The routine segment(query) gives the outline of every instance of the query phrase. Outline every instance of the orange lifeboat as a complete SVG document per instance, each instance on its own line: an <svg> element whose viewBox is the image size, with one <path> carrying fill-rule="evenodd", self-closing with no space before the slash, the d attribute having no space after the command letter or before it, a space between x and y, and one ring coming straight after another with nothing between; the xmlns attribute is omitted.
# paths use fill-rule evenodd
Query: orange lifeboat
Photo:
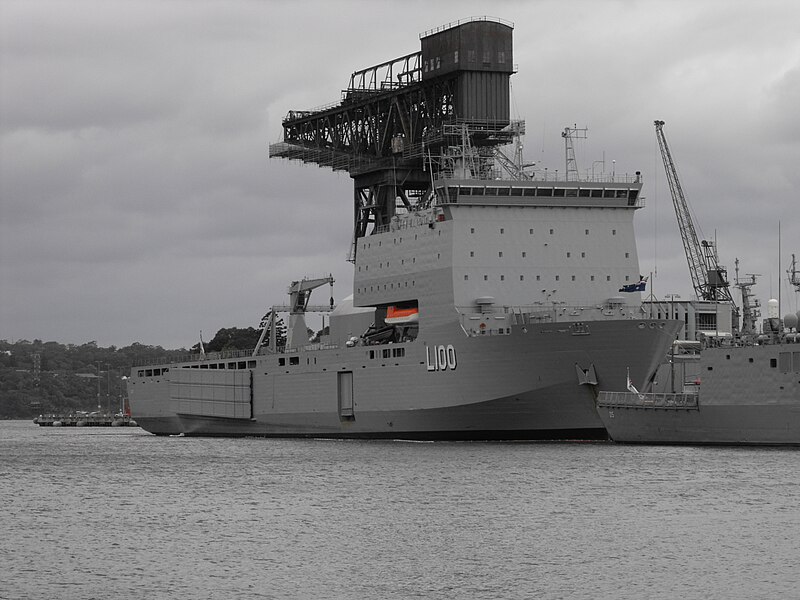
<svg viewBox="0 0 800 600"><path fill-rule="evenodd" d="M385 319L385 323L389 325L404 325L406 324L417 323L419 318L418 307L404 308L393 306L388 306Z"/></svg>

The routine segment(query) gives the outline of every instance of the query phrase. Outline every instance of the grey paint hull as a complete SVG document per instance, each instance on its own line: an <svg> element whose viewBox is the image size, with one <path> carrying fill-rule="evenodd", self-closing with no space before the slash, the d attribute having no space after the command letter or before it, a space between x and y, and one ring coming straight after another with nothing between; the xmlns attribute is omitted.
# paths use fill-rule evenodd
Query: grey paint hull
<svg viewBox="0 0 800 600"><path fill-rule="evenodd" d="M800 344L786 344L736 348L718 348L703 350L695 375L700 380L699 391L687 408L657 402L659 395L648 395L638 398L634 394L614 395L601 393L597 403L598 414L614 441L628 443L684 444L771 445L800 445Z"/></svg>
<svg viewBox="0 0 800 600"><path fill-rule="evenodd" d="M214 436L349 437L375 437L417 439L595 439L606 436L604 427L595 410L595 387L580 381L576 371L594 369L599 387L624 390L626 368L641 383L651 378L679 326L675 321L621 321L589 322L584 330L568 323L512 327L508 335L469 337L458 326L444 327L429 337L405 344L332 349L255 357L256 364L245 372L199 371L197 362L169 365L166 375L136 378L129 391L133 414L143 428L154 433ZM338 381L343 373L352 373L352 415L343 415ZM452 345L455 368L431 368L431 350ZM403 357L384 358L381 353L403 348ZM280 366L278 360L295 356L297 364ZM213 396L232 389L229 397ZM379 357L370 358L370 352L377 352Z"/></svg>
<svg viewBox="0 0 800 600"><path fill-rule="evenodd" d="M800 405L763 405L754 403L748 406L702 406L697 410L677 410L600 408L599 412L611 438L617 442L633 443L751 445L800 445Z"/></svg>

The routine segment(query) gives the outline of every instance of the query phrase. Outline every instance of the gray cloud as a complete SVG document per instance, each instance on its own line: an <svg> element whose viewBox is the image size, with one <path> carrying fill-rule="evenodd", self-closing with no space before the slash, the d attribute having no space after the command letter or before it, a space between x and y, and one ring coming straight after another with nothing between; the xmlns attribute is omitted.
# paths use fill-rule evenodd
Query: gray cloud
<svg viewBox="0 0 800 600"><path fill-rule="evenodd" d="M346 175L296 163L268 160L267 145L281 138L281 119L290 109L306 109L336 101L351 72L417 50L420 31L487 10L485 3L361 2L43 2L3 2L0 17L0 337L125 345L134 341L172 346L191 345L202 327L209 336L220 327L255 324L270 304L282 302L291 279L333 272L339 297L350 293L351 267L344 259L350 243L352 184ZM716 234L723 260L731 270L738 255L745 271L764 274L758 291L763 300L778 293L777 220L783 221L784 260L798 248L797 169L800 153L800 43L795 31L800 9L785 3L675 2L554 2L501 2L487 9L515 23L513 110L527 120L526 157L552 169L563 169L562 128L573 123L589 127L589 138L576 149L582 169L599 168L599 159L623 172L643 171L648 205L636 217L642 271L658 270L655 292L690 296L690 283L651 123L662 118L699 225L708 238ZM797 301L784 289L784 300Z"/></svg>

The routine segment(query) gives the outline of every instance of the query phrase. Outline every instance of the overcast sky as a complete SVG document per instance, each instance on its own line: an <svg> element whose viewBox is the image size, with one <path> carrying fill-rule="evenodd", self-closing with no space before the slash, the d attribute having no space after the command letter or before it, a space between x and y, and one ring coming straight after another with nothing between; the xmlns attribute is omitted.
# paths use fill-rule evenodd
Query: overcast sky
<svg viewBox="0 0 800 600"><path fill-rule="evenodd" d="M351 293L353 268L345 260L351 236L353 184L347 174L268 157L268 144L282 139L281 120L290 109L308 109L338 100L351 72L419 50L419 33L459 18L487 14L514 22L514 59L519 71L512 78L512 115L527 120L526 159L563 171L563 127L575 124L590 131L576 149L580 169L605 158L608 171L644 173L646 207L636 215L641 272L657 271L654 293L691 297L691 285L652 124L661 118L702 237L717 238L722 262L733 276L734 257L740 257L742 273L762 273L756 292L764 304L783 281L783 313L800 308L785 282L790 254L800 247L800 2L624 1L453 2L85 1L0 0L0 338L125 346L135 341L172 348L194 345L201 328L207 340L220 328L256 326L270 304L286 302L285 289L292 279L334 274L336 299ZM777 231L781 221L783 262L779 270ZM315 300L327 301L327 288Z"/></svg>

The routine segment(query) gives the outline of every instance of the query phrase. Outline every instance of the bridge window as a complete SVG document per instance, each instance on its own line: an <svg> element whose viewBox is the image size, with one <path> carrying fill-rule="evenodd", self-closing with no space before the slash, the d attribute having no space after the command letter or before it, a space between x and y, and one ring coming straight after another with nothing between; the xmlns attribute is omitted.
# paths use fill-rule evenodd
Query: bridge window
<svg viewBox="0 0 800 600"><path fill-rule="evenodd" d="M292 365L299 365L299 356L291 356L293 357L289 357L289 364Z"/></svg>
<svg viewBox="0 0 800 600"><path fill-rule="evenodd" d="M557 188L553 190L553 196L556 197L564 197L565 195L565 190L562 188Z"/></svg>

